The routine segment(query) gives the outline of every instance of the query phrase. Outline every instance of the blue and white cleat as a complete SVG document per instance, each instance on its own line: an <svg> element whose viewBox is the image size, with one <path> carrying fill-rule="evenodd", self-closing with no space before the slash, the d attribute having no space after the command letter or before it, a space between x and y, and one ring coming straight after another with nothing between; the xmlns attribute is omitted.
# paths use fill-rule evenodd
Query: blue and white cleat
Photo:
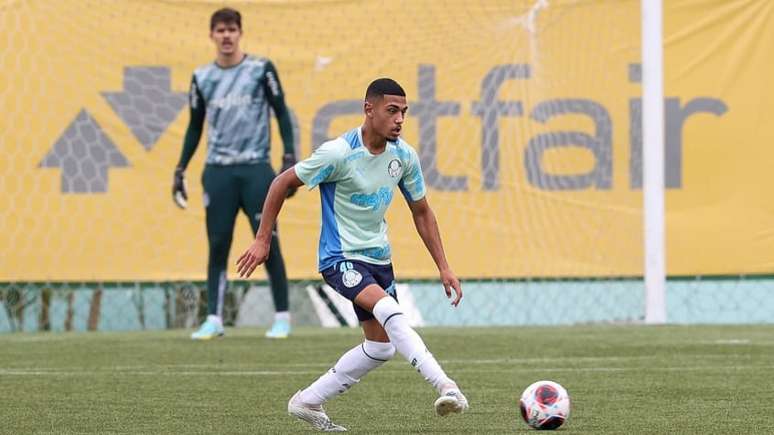
<svg viewBox="0 0 774 435"><path fill-rule="evenodd" d="M344 427L336 424L332 422L325 412L322 406L312 406L300 402L298 397L301 392L300 390L292 396L288 403L288 413L293 416L312 425L316 430L324 432L344 432L348 430Z"/></svg>
<svg viewBox="0 0 774 435"><path fill-rule="evenodd" d="M218 317L214 316L208 316L207 320L203 323L197 331L191 334L191 340L209 340L213 338L223 336L224 334L224 329L222 323Z"/></svg>
<svg viewBox="0 0 774 435"><path fill-rule="evenodd" d="M289 320L275 320L271 328L266 332L265 336L268 338L286 338L290 335L291 331L291 326Z"/></svg>
<svg viewBox="0 0 774 435"><path fill-rule="evenodd" d="M440 416L445 416L454 413L462 413L469 409L469 405L467 399L456 386L443 390L442 395L435 401L434 406L436 413Z"/></svg>

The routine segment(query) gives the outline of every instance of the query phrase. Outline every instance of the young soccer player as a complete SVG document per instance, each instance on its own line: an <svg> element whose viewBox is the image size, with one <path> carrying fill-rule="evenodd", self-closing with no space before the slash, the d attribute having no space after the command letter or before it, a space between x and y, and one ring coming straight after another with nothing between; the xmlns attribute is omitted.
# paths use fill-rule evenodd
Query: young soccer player
<svg viewBox="0 0 774 435"><path fill-rule="evenodd" d="M241 14L234 9L224 8L215 12L210 19L210 36L217 50L216 61L199 68L193 74L190 93L190 120L179 161L174 173L173 198L179 207L186 208L187 197L184 172L199 143L205 118L208 122L208 147L205 167L202 177L207 233L209 245L207 319L190 338L197 340L209 339L224 334L222 314L224 294L227 286L226 268L236 216L241 208L248 217L254 232L258 230L264 199L275 174L270 164L270 106L277 117L284 147L283 170L296 162L292 126L277 72L271 60L246 54L238 47L242 32ZM272 218L268 239L272 250L266 262L276 313L273 325L266 335L271 338L286 338L291 330L288 308L288 287L285 266ZM292 196L295 190L289 188L286 196Z"/></svg>
<svg viewBox="0 0 774 435"><path fill-rule="evenodd" d="M323 403L344 392L369 372L391 358L397 350L441 395L433 404L438 415L462 412L468 408L467 400L454 381L446 375L419 335L411 328L397 301L385 213L393 198L393 192L397 186L408 203L417 230L438 268L447 297L454 295L452 305L457 306L462 298L461 284L447 263L435 216L427 201L424 181L416 151L399 137L408 107L404 90L394 80L383 78L371 83L367 89L364 104L365 120L362 126L320 146L310 157L279 175L273 182L264 205L264 215L254 243L237 261L239 276L247 277L270 256L271 230L288 191L304 184L310 189L319 185L322 205L322 227L319 245L319 270L327 283L352 302L366 339L344 354L329 371L305 389L298 391L288 402L288 412L324 431L342 431L347 430L332 422L322 408Z"/></svg>

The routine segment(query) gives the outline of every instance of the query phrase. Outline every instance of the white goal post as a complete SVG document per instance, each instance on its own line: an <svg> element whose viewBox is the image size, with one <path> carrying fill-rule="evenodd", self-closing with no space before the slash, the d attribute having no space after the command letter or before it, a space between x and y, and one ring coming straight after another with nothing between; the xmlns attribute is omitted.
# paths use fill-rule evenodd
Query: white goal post
<svg viewBox="0 0 774 435"><path fill-rule="evenodd" d="M643 136L643 174L644 252L645 298L646 305L645 322L649 324L662 324L666 322L665 287L666 282L665 259L665 229L664 166L665 162L664 149L663 49L662 0L641 0L642 40L642 89L643 107L642 114Z"/></svg>

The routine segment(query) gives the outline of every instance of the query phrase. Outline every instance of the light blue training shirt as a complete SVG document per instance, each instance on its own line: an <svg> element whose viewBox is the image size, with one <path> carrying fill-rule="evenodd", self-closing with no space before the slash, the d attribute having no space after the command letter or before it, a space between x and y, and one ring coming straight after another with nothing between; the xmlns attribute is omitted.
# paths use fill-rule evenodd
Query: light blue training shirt
<svg viewBox="0 0 774 435"><path fill-rule="evenodd" d="M425 196L426 190L418 155L411 145L399 138L396 142L388 141L384 152L375 156L363 145L362 128L358 127L333 140L324 143L308 158L295 165L296 175L310 190L319 185L322 209L321 233L318 254L318 270L322 271L344 259L358 260L373 264L389 264L391 260L391 249L387 234L387 224L384 218L385 213L393 198L393 192L397 186L407 201L419 201Z"/></svg>

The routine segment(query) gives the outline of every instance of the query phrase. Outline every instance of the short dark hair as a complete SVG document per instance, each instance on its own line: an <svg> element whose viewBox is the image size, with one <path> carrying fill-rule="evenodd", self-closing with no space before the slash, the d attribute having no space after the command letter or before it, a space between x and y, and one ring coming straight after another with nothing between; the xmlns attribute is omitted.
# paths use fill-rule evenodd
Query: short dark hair
<svg viewBox="0 0 774 435"><path fill-rule="evenodd" d="M406 96L405 92L401 86L395 81L389 78L379 78L370 83L367 89L365 99L370 100L376 98L380 98L386 95Z"/></svg>
<svg viewBox="0 0 774 435"><path fill-rule="evenodd" d="M215 26L219 23L230 24L234 22L241 31L242 29L241 15L240 12L232 8L225 7L218 10L213 13L210 20L210 31L214 30Z"/></svg>

